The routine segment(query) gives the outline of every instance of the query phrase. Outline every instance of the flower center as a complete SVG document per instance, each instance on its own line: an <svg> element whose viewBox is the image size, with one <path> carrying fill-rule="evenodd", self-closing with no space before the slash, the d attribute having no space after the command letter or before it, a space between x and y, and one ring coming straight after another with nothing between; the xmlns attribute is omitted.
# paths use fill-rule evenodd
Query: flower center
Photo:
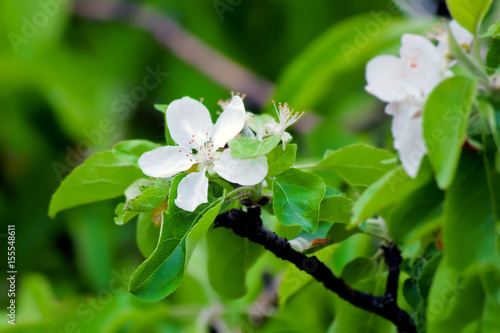
<svg viewBox="0 0 500 333"><path fill-rule="evenodd" d="M214 145L210 140L207 140L203 145L196 149L198 154L194 155L194 158L195 156L197 162L201 163L207 166L213 164L217 149Z"/></svg>

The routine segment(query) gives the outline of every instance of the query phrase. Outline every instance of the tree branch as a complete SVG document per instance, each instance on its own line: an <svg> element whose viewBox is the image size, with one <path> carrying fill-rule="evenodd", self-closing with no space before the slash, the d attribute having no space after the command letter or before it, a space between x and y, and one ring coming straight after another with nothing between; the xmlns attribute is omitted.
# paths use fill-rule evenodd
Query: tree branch
<svg viewBox="0 0 500 333"><path fill-rule="evenodd" d="M218 216L215 222L215 227L225 227L231 229L235 234L248 239L263 246L277 257L292 263L298 268L309 274L340 297L355 306L370 312L377 314L390 321L397 327L399 333L416 333L415 323L410 316L397 305L397 291L399 276L399 265L402 260L399 249L393 244L383 248L385 259L389 267L389 273L386 290L384 296L376 296L353 289L342 280L334 275L331 270L314 256L309 257L292 249L287 240L279 236L275 233L265 228L260 217L260 207L248 207L247 212L236 210L229 211Z"/></svg>

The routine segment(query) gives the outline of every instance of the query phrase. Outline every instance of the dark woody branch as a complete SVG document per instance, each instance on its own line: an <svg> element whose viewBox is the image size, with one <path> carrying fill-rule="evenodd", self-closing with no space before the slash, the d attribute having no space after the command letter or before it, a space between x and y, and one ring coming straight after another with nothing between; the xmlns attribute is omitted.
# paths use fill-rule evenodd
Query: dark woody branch
<svg viewBox="0 0 500 333"><path fill-rule="evenodd" d="M218 216L215 222L215 227L225 227L230 229L236 234L258 244L262 245L277 257L292 263L298 268L308 273L327 288L335 293L340 297L355 306L381 316L396 325L399 333L416 333L415 323L411 317L397 305L397 290L400 270L399 266L402 260L400 250L393 244L382 247L389 270L385 294L381 296L376 296L353 289L342 280L334 275L331 270L314 256L309 257L300 252L293 250L287 240L279 236L275 233L265 228L262 224L259 207L248 207L247 212L236 210L229 211Z"/></svg>

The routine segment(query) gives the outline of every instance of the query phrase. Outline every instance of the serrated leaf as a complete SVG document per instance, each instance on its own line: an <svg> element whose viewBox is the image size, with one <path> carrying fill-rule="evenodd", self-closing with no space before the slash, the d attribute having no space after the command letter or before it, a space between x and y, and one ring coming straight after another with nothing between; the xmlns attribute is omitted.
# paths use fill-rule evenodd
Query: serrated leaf
<svg viewBox="0 0 500 333"><path fill-rule="evenodd" d="M322 199L325 193L325 186L320 177L295 169L290 169L275 177L272 185L273 193L273 207L275 215L282 224L290 226L293 225L298 225L310 233L315 232L318 226L319 212L319 207Z"/></svg>
<svg viewBox="0 0 500 333"><path fill-rule="evenodd" d="M146 213L139 213L136 229L136 239L138 247L140 251L144 258L148 258L152 254L156 247L159 239L161 230L160 225L157 226L152 219L152 212Z"/></svg>
<svg viewBox="0 0 500 333"><path fill-rule="evenodd" d="M129 211L140 212L150 212L154 210L164 201L167 196L169 191L169 187L171 183L171 178L159 178L154 181L152 185L143 190L141 194L127 201L127 202L123 208Z"/></svg>
<svg viewBox="0 0 500 333"><path fill-rule="evenodd" d="M126 223L132 219L136 216L137 216L138 212L134 212L126 210L124 208L125 203L119 203L116 208L115 211L115 216L114 220L116 225L122 225Z"/></svg>
<svg viewBox="0 0 500 333"><path fill-rule="evenodd" d="M296 144L287 144L284 151L280 145L276 147L267 155L268 171L267 177L275 176L280 174L288 169L293 166L295 160L297 148Z"/></svg>
<svg viewBox="0 0 500 333"><path fill-rule="evenodd" d="M208 276L210 284L215 291L223 297L232 299L244 296L247 292L246 277L248 271L262 254L265 249L260 245L252 242L245 238L238 236L231 230L224 228L211 229L206 235L208 256Z"/></svg>
<svg viewBox="0 0 500 333"><path fill-rule="evenodd" d="M328 169L334 171L346 181L350 185L357 190L361 192L376 181L395 166L383 162L395 157L393 153L362 144L354 144L335 151L331 151L326 153L322 161L317 164L318 167Z"/></svg>
<svg viewBox="0 0 500 333"><path fill-rule="evenodd" d="M247 137L238 137L231 139L228 143L231 150L231 154L233 158L238 159L242 159L253 158L266 155L272 151L278 144L281 140L281 136L273 135L261 141L261 140L251 138Z"/></svg>
<svg viewBox="0 0 500 333"><path fill-rule="evenodd" d="M436 181L441 189L447 188L453 180L467 132L467 122L475 96L477 83L471 78L457 76L446 79L437 86L430 95L425 105L423 115L423 129L424 139L428 148L428 156L435 173Z"/></svg>
<svg viewBox="0 0 500 333"><path fill-rule="evenodd" d="M187 263L194 248L213 222L219 211L225 196L214 198L209 187L208 202L199 206L194 212L187 212L177 207L174 202L177 195L177 186L186 174L179 174L174 179L170 189L168 211L163 213L163 220L160 239L156 248L152 254L134 273L131 278L129 288L130 292L140 299L150 301L157 301L167 296L175 290L181 283Z"/></svg>
<svg viewBox="0 0 500 333"><path fill-rule="evenodd" d="M500 37L500 19L497 19L495 23L491 24L488 29L485 33L480 36L482 37L494 37L492 38Z"/></svg>
<svg viewBox="0 0 500 333"><path fill-rule="evenodd" d="M313 280L312 276L305 272L300 270L293 264L289 264L286 269L283 275L278 291L278 296L280 307L283 307L290 298L305 287L309 283ZM322 262L326 262L335 252L339 245L328 246L308 256L310 257L314 256Z"/></svg>
<svg viewBox="0 0 500 333"><path fill-rule="evenodd" d="M363 257L359 257L354 259L345 265L339 277L344 280L348 285L352 285L361 280L369 276L375 272L376 266L374 262L368 258Z"/></svg>
<svg viewBox="0 0 500 333"><path fill-rule="evenodd" d="M248 127L254 131L257 135L258 138L262 138L266 135L267 127L268 124L272 124L276 122L274 118L271 115L267 114L262 114L258 115L253 115L253 117L249 120L247 122Z"/></svg>
<svg viewBox="0 0 500 333"><path fill-rule="evenodd" d="M476 33L482 20L491 6L493 0L445 0L452 17L461 25L468 30L473 34L477 34Z"/></svg>

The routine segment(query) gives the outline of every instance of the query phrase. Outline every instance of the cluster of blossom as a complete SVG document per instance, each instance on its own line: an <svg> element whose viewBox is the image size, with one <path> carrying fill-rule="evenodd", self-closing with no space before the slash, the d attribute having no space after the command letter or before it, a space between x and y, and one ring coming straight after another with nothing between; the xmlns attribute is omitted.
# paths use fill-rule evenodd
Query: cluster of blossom
<svg viewBox="0 0 500 333"><path fill-rule="evenodd" d="M199 205L208 202L208 180L206 173L210 175L217 174L229 182L247 186L255 185L261 183L267 175L268 169L266 156L246 159L236 159L232 157L231 149L225 147L227 142L238 135L256 137L261 140L270 135L281 135L284 146L292 137L284 130L297 121L301 115L292 113L286 104L277 109L279 123L272 118L262 126L262 133L257 133L252 131L254 117L246 112L242 98L238 95L234 95L230 101L221 104L223 111L214 125L211 119L208 109L200 102L188 97L173 101L166 110L166 121L171 137L178 146L164 146L145 153L139 158L139 166L146 175L157 178L164 178L173 176L185 170L189 174L178 184L177 197L174 201L179 208L188 211L194 211Z"/></svg>
<svg viewBox="0 0 500 333"><path fill-rule="evenodd" d="M422 114L425 103L432 90L442 81L454 74L448 69L455 64L450 55L448 28L437 25L434 33L426 33L429 38L437 40L436 46L430 40L422 36L407 34L403 35L401 40L400 57L385 55L377 56L366 65L366 78L367 82L366 91L383 101L388 103L384 111L393 117L391 129L394 139L394 146L398 153L404 169L409 176L416 177L421 161L427 150L423 137ZM455 21L451 21L449 25L450 32L459 45L469 51L473 36Z"/></svg>

